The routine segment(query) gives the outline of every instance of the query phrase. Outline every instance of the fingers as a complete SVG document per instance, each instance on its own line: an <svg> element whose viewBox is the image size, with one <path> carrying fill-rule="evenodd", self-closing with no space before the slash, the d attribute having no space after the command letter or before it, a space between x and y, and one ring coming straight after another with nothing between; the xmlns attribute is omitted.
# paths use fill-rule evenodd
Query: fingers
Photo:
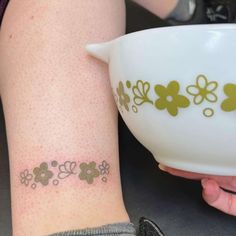
<svg viewBox="0 0 236 236"><path fill-rule="evenodd" d="M204 199L209 205L226 213L232 215L236 216L236 196L232 194L226 192L221 189L215 180L205 178L201 181L203 189L202 195Z"/></svg>
<svg viewBox="0 0 236 236"><path fill-rule="evenodd" d="M234 176L220 176L208 175L200 174L192 172L184 171L176 169L161 165L159 165L159 168L164 171L169 173L175 176L182 177L189 179L196 180L201 180L202 185L203 189L202 195L205 201L211 206L228 214L236 216L236 195L226 192L219 187L236 192L236 177Z"/></svg>
<svg viewBox="0 0 236 236"><path fill-rule="evenodd" d="M211 179L213 179L223 188L227 190L229 190L235 192L236 192L236 177L234 176L213 176L213 178Z"/></svg>

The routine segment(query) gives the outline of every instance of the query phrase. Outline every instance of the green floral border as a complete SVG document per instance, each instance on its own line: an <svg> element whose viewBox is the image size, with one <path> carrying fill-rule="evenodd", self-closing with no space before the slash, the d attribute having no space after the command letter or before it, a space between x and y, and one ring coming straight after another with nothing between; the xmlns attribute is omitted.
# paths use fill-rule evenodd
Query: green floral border
<svg viewBox="0 0 236 236"><path fill-rule="evenodd" d="M189 85L185 88L186 94L180 94L180 83L177 81L171 81L165 86L161 84L156 84L153 88L157 98L153 99L150 98L150 94L151 86L149 82L141 80L137 80L133 86L129 80L123 82L119 81L118 85L114 94L115 99L121 112L127 111L128 112L132 109L133 113L138 113L138 108L145 104L153 105L157 110L166 110L168 114L174 117L178 115L181 109L185 109L192 105L209 104L208 106L204 108L202 112L204 116L208 118L213 117L215 113L213 108L209 107L210 104L214 104L218 101L217 91L219 91L219 86L217 81L209 81L206 75L201 74L196 77L195 83ZM226 99L222 101L220 106L222 111L227 112L236 111L236 84L228 83L223 86L223 91L226 96ZM127 91L130 91L132 95L130 96Z"/></svg>

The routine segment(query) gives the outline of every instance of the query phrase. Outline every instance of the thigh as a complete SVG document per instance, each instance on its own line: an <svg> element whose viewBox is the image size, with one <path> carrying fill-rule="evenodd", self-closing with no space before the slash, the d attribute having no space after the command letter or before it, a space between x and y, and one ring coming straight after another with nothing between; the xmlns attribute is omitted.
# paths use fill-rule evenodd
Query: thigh
<svg viewBox="0 0 236 236"><path fill-rule="evenodd" d="M102 2L94 0L52 0L48 1L26 0L12 0L9 5L3 22L0 38L0 88L6 121L11 174L13 221L14 235L42 235L52 232L97 225L127 219L123 206L120 187L118 160L116 110L112 99L106 66L88 57L84 49L85 43L107 41L124 33L124 1L117 1L103 0ZM95 181L91 184L81 180L78 174L80 169L79 164L89 165L94 172L94 176L99 174L92 168L93 162L97 165L105 159L113 169L106 186L100 181ZM70 174L70 178L61 178L58 186L58 178L53 181L59 166Z"/></svg>

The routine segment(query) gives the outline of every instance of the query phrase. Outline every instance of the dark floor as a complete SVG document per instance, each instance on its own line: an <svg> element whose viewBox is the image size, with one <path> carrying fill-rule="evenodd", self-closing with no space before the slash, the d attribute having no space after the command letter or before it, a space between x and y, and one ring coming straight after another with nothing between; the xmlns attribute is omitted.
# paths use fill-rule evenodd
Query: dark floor
<svg viewBox="0 0 236 236"><path fill-rule="evenodd" d="M9 181L10 183L9 176L9 172L8 153L7 148L6 137L2 107L0 104L0 236L10 236L11 234L11 222L10 201L10 193L9 188L10 186Z"/></svg>
<svg viewBox="0 0 236 236"><path fill-rule="evenodd" d="M236 218L224 214L206 205L201 198L201 189L199 183L182 179L160 172L156 163L149 152L140 144L136 141L122 121L120 119L120 142L121 172L125 202L132 221L137 225L140 217L145 216L155 221L168 236L232 236L236 235ZM8 157L2 109L0 109L0 178L0 236L11 236L10 204L9 185ZM148 28L157 27L165 25L154 16L134 4L127 2L127 32L131 32Z"/></svg>

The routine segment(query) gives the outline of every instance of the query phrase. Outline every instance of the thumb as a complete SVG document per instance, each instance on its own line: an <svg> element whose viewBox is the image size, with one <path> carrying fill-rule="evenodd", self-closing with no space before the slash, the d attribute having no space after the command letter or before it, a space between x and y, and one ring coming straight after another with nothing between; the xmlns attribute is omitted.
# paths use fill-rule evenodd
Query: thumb
<svg viewBox="0 0 236 236"><path fill-rule="evenodd" d="M236 216L236 196L233 195L224 191L221 189L216 181L211 179L206 179L206 178L201 181L203 189L202 195L204 200L211 206L215 208L228 214L230 214Z"/></svg>
<svg viewBox="0 0 236 236"><path fill-rule="evenodd" d="M216 204L219 199L221 190L216 181L209 179L205 178L201 180L201 182L203 189L202 195L204 200L210 205L213 206Z"/></svg>

